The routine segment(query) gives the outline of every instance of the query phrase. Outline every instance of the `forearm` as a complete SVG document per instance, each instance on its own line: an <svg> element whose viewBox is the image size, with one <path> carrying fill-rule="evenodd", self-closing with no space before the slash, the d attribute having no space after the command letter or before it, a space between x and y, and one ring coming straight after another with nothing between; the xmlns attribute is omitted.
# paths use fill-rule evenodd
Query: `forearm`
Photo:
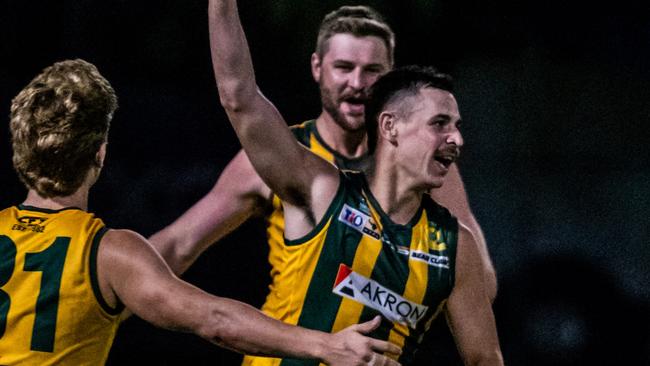
<svg viewBox="0 0 650 366"><path fill-rule="evenodd" d="M229 111L239 111L257 92L257 87L255 79L253 66L247 42L239 18L236 0L210 0L208 9L209 21L209 29L212 63L222 105Z"/></svg>
<svg viewBox="0 0 650 366"><path fill-rule="evenodd" d="M195 240L177 225L182 225L181 221L174 223L149 237L148 239L157 251L158 251L174 273L179 276L183 274L210 245L214 241L204 240Z"/></svg>
<svg viewBox="0 0 650 366"><path fill-rule="evenodd" d="M177 276L183 274L210 245L227 234L226 223L221 220L227 219L222 217L211 207L206 207L206 196L171 224L153 235L148 239L152 245L161 255L168 265Z"/></svg>
<svg viewBox="0 0 650 366"><path fill-rule="evenodd" d="M329 334L290 325L271 318L251 306L231 299L219 298L218 302L214 303L208 318L215 322L204 322L199 334L210 341L238 352L255 355L318 359L320 361L324 361L325 350L328 344Z"/></svg>
<svg viewBox="0 0 650 366"><path fill-rule="evenodd" d="M458 349L466 365L499 365L503 364L496 328L496 324L490 301L484 289L484 269L481 264L482 260L473 235L464 227L460 227L459 232L456 259L456 282L447 302L447 312L449 324L457 344Z"/></svg>
<svg viewBox="0 0 650 366"><path fill-rule="evenodd" d="M244 153L240 151L224 169L215 185L209 192L171 224L155 234L150 239L151 243L163 257L176 275L182 274L206 249L238 227L255 213L265 202L271 191L264 184L255 171Z"/></svg>
<svg viewBox="0 0 650 366"><path fill-rule="evenodd" d="M214 309L215 319L220 319L221 331L214 335L208 333L206 338L221 345L243 353L268 356L314 359L326 364L336 366L348 366L361 364L391 366L400 366L397 362L388 356L397 357L401 352L400 348L386 341L377 340L363 336L378 328L380 321L380 316L376 317L371 321L360 324L355 324L333 334L303 328L283 323L266 316L256 309L234 300L226 299L220 299L221 303ZM209 325L205 331L210 332Z"/></svg>
<svg viewBox="0 0 650 366"><path fill-rule="evenodd" d="M322 173L334 177L338 184L338 173L329 164L308 151L298 143L288 128L284 120L273 104L264 97L257 87L247 41L240 22L235 0L210 0L209 15L212 62L222 104L237 135L252 165L266 184L286 202L303 204L309 200L310 190L315 177ZM287 175L286 171L291 171L292 175Z"/></svg>
<svg viewBox="0 0 650 366"><path fill-rule="evenodd" d="M221 239L239 226L251 216L254 209L253 199L245 200L252 202L243 202L244 200L238 200L233 196L227 196L227 192L211 192L203 198L169 226L152 235L149 239L153 246L162 256L175 274L179 275L183 273L196 261L198 257L214 243ZM241 203L235 207L231 204L230 199Z"/></svg>

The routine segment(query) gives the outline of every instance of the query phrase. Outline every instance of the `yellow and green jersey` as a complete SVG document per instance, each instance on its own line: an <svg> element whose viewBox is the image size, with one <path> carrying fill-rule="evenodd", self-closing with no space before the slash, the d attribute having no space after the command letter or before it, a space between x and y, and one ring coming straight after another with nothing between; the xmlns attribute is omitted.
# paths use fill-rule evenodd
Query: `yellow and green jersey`
<svg viewBox="0 0 650 366"><path fill-rule="evenodd" d="M336 332L350 325L370 320L379 313L383 320L379 328L370 335L375 338L388 340L402 348L401 363L409 364L420 341L432 322L441 312L454 285L455 264L458 229L457 221L449 212L425 195L415 216L405 225L396 224L384 213L372 195L362 173L341 172L341 183L334 199L323 218L307 236L297 240L285 240L283 251L284 266L282 274L284 281L275 281L275 290L286 296L281 313L272 315L288 323L328 332ZM244 365L314 365L316 361L256 357L246 356Z"/></svg>
<svg viewBox="0 0 650 366"><path fill-rule="evenodd" d="M284 216L281 201L277 195L273 195L271 211L267 218L267 235L269 247L269 254L268 259L271 266L271 278L270 291L261 309L267 314L282 320L287 316L288 306L289 288L282 285L291 279L292 273L284 270L287 265L284 253ZM326 144L317 131L315 120L310 120L298 125L292 126L291 130L298 142L320 157L342 169L351 170L362 170L368 161L367 156L351 159L344 157Z"/></svg>
<svg viewBox="0 0 650 366"><path fill-rule="evenodd" d="M103 299L98 286L96 261L99 242L106 230L103 222L91 214L76 208L49 210L20 205L0 211L0 365L24 364L29 365L99 365L105 363L118 326L121 307L117 309L111 308Z"/></svg>

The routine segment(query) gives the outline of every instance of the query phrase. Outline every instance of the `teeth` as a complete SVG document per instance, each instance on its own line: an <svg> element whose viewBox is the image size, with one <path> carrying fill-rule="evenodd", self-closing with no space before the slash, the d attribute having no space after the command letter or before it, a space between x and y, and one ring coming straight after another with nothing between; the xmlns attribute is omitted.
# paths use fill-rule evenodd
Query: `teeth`
<svg viewBox="0 0 650 366"><path fill-rule="evenodd" d="M436 159L440 164L446 167L448 167L454 162L455 158L456 157L450 156L437 156Z"/></svg>

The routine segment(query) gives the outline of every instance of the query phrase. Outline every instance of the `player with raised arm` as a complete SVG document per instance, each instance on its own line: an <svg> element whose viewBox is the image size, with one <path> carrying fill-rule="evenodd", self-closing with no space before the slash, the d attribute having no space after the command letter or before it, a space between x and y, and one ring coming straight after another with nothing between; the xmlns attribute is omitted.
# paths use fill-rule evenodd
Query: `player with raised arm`
<svg viewBox="0 0 650 366"><path fill-rule="evenodd" d="M367 6L343 6L325 16L320 26L315 49L311 59L312 74L320 89L322 110L318 118L293 127L291 132L300 143L319 156L343 169L362 170L368 162L363 101L367 98L368 89L377 79L392 68L395 43L393 31L377 12ZM284 217L279 199L256 173L245 153L241 150L224 170L212 190L175 221L149 238L177 275L183 273L204 250L240 225L255 213L269 206L273 208L268 218L267 232L269 249L268 259L271 266L271 278L270 291L262 308L265 313L282 320L287 319L287 300L290 296L292 273L296 270L285 256L284 233ZM456 164L451 164L443 187L433 189L429 192L435 200L466 224L477 240L485 272L486 289L492 301L497 293L496 277L481 229L471 212L463 184Z"/></svg>
<svg viewBox="0 0 650 366"><path fill-rule="evenodd" d="M430 69L414 67L389 72L375 83L366 105L365 116L371 160L365 172L345 172L308 151L297 142L280 114L258 89L246 39L239 20L236 2L232 0L210 0L209 11L212 58L221 102L253 166L263 180L282 200L285 218L285 254L288 262L300 264L293 267L291 297L287 303L289 316L285 321L314 329L333 331L380 314L385 319L373 335L401 345L403 353L399 360L408 364L432 320L445 311L462 357L467 365L503 365L490 300L483 283L485 275L480 253L473 235L446 210L430 199L427 193L442 184L451 164L456 160L463 142L459 128L460 116L449 78ZM297 364L295 360L255 357L247 359L247 363L255 365Z"/></svg>

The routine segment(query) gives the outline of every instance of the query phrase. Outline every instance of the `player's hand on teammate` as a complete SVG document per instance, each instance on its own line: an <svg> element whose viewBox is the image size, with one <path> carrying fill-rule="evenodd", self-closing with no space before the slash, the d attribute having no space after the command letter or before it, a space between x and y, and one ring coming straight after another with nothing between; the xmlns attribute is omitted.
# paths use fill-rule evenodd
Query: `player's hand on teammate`
<svg viewBox="0 0 650 366"><path fill-rule="evenodd" d="M324 362L329 365L338 366L359 366L363 365L382 366L398 366L401 364L384 354L398 355L402 353L399 347L389 342L375 339L365 336L365 335L377 328L381 321L381 317L377 316L372 320L364 323L352 325L338 332L331 335L330 348L330 353L324 357Z"/></svg>

